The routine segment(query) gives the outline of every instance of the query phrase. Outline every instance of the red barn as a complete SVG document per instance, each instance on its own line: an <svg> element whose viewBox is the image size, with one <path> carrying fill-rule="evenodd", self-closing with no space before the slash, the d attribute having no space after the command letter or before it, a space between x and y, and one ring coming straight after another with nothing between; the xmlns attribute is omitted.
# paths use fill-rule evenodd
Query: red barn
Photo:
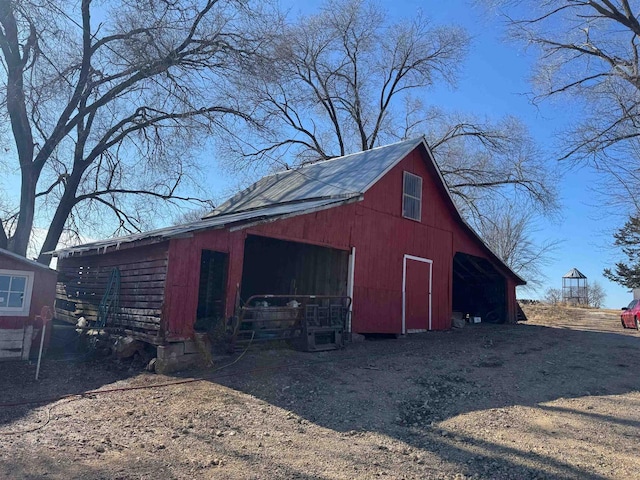
<svg viewBox="0 0 640 480"><path fill-rule="evenodd" d="M517 312L515 288L525 283L492 252L462 218L455 205L425 141L421 137L267 176L239 193L198 222L83 245L55 252L65 294L59 297L56 310L58 317L74 321L80 312L92 320L98 315L114 266L119 268L121 324L132 334L159 345L191 338L196 330L208 327L206 319L232 317L237 304L255 294L346 295L353 297L351 331L359 333L385 333L398 334L451 328L452 311L470 313L491 321L515 321Z"/></svg>
<svg viewBox="0 0 640 480"><path fill-rule="evenodd" d="M39 335L32 339L31 332L40 330L42 326L42 320L39 316L43 307L47 306L53 309L55 294L57 272L43 265L0 248L0 359L24 358L29 356L30 347L40 345Z"/></svg>

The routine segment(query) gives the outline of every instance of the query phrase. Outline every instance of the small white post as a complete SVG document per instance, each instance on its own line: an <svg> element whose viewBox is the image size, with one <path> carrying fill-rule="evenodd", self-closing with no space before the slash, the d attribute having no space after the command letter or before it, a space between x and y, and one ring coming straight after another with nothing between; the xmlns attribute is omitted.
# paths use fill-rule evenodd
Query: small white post
<svg viewBox="0 0 640 480"><path fill-rule="evenodd" d="M347 295L351 298L351 302L349 306L348 317L348 323L346 326L346 330L350 335L352 332L352 318L353 306L354 284L355 266L355 262L356 248L352 246L351 252L349 256L348 263Z"/></svg>
<svg viewBox="0 0 640 480"><path fill-rule="evenodd" d="M43 348L44 340L46 332L46 326L47 322L44 318L43 321L41 337L41 340L39 350L36 373L35 375L35 379L38 380L40 367Z"/></svg>

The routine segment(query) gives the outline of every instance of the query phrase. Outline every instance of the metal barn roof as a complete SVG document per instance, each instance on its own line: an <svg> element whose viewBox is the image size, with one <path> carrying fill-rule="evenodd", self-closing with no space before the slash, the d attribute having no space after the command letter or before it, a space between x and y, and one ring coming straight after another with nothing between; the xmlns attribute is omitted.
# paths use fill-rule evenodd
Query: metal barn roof
<svg viewBox="0 0 640 480"><path fill-rule="evenodd" d="M374 184L398 162L411 152L415 147L425 140L420 137L353 154L303 166L296 169L283 171L265 177L232 197L205 217L210 217L231 212L237 212L287 202L295 202L315 198L325 198L344 195L362 194Z"/></svg>
<svg viewBox="0 0 640 480"><path fill-rule="evenodd" d="M489 253L523 284L527 283L506 265L485 243L460 214L443 177L435 162L424 137L418 137L365 151L303 166L296 169L283 171L264 177L232 197L199 221L121 237L94 242L54 251L54 255L62 257L78 253L104 249L126 243L141 241L157 242L198 231L223 227L240 228L252 224L303 214L334 207L363 199L363 194L420 144L424 146L458 218L473 236L487 249Z"/></svg>
<svg viewBox="0 0 640 480"><path fill-rule="evenodd" d="M312 199L295 203L278 204L252 210L221 215L185 224L167 227L120 237L102 240L57 250L53 252L55 256L64 257L77 253L103 249L113 246L118 247L123 244L144 240L152 240L157 242L198 231L219 228L236 224L241 225L299 214L322 210L353 201L357 199L352 196L343 195L331 198L317 199Z"/></svg>
<svg viewBox="0 0 640 480"><path fill-rule="evenodd" d="M195 222L109 239L102 240L81 245L57 250L53 252L55 256L63 257L77 253L86 252L143 240L160 241L197 231L228 226L235 224L242 225L311 212L361 199L361 195L417 146L425 141L420 137L353 154L304 166L294 170L288 170L264 177L249 187L230 198L203 219Z"/></svg>

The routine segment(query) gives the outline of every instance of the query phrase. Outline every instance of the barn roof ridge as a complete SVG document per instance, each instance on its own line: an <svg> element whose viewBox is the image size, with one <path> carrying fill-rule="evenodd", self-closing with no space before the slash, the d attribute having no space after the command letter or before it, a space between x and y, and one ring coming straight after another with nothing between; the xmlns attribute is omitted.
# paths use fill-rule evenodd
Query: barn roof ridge
<svg viewBox="0 0 640 480"><path fill-rule="evenodd" d="M308 162L301 165L301 168L310 167L318 164L331 162L333 161L344 160L357 155L361 155L367 152L374 152L378 150L390 148L403 144L407 143L412 144L416 144L424 138L424 136L418 136L401 140L391 143L374 147L367 150L363 150L355 152L340 156L335 156L327 159L314 162Z"/></svg>
<svg viewBox="0 0 640 480"><path fill-rule="evenodd" d="M285 173L298 171L302 169L310 168L318 165L336 161L341 161L349 158L355 156L366 154L366 152L374 152L378 150L397 146L404 143L417 144L424 139L424 136L416 136L388 144L376 146L367 150L362 150L339 156L335 156L325 159L303 163L293 168L285 168L266 175L263 178Z"/></svg>

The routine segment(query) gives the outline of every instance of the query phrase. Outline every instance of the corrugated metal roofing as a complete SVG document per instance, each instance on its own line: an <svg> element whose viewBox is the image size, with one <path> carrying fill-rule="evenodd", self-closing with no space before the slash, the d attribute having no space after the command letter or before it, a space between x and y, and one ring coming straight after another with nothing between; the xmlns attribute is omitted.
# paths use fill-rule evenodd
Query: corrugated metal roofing
<svg viewBox="0 0 640 480"><path fill-rule="evenodd" d="M75 253L104 249L108 247L144 240L150 240L161 241L193 232L202 230L220 228L236 224L246 224L273 218L279 218L297 214L307 213L333 207L356 200L357 196L342 195L331 198L317 199L311 199L307 201L300 201L296 203L278 204L252 210L225 214L193 222L115 238L102 240L81 245L57 250L53 252L55 256L62 257Z"/></svg>
<svg viewBox="0 0 640 480"><path fill-rule="evenodd" d="M576 268L573 268L562 277L564 278L575 278L586 279L587 277L583 274Z"/></svg>
<svg viewBox="0 0 640 480"><path fill-rule="evenodd" d="M337 158L311 164L296 169L284 171L265 177L232 197L213 211L208 217L231 212L237 212L287 202L295 202L315 198L323 198L344 195L362 194L396 164L407 155L418 145L424 141L422 137L412 139Z"/></svg>

